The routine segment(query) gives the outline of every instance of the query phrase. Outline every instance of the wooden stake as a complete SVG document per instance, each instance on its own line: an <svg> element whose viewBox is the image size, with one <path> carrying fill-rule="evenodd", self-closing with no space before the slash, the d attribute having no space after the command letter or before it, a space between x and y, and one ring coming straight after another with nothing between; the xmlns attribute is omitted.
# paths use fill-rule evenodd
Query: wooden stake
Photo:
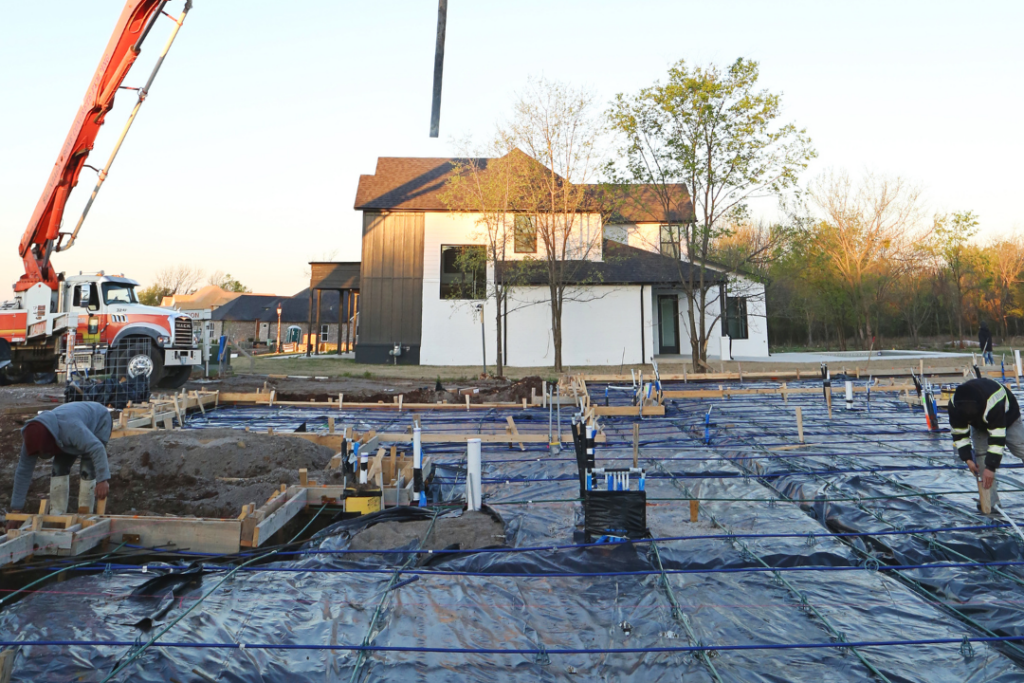
<svg viewBox="0 0 1024 683"><path fill-rule="evenodd" d="M404 395L400 394L398 397L398 409L400 413L403 409L403 405Z"/></svg>
<svg viewBox="0 0 1024 683"><path fill-rule="evenodd" d="M984 489L982 481L979 477L977 483L979 495L979 502L982 512L986 514L990 514L992 510L991 503L991 489Z"/></svg>
<svg viewBox="0 0 1024 683"><path fill-rule="evenodd" d="M335 434L335 420L333 416L328 416L328 424L329 434Z"/></svg>
<svg viewBox="0 0 1024 683"><path fill-rule="evenodd" d="M922 381L923 381L924 377L924 360L920 358L919 365L919 374Z"/></svg>
<svg viewBox="0 0 1024 683"><path fill-rule="evenodd" d="M343 406L343 393L339 393L339 408L340 410Z"/></svg>
<svg viewBox="0 0 1024 683"><path fill-rule="evenodd" d="M467 393L465 397L466 401L466 408L468 412L470 409L470 395L468 394Z"/></svg>
<svg viewBox="0 0 1024 683"><path fill-rule="evenodd" d="M522 399L523 410L525 411L527 408L527 399L525 398Z"/></svg>
<svg viewBox="0 0 1024 683"><path fill-rule="evenodd" d="M788 398L787 383L783 381L782 387L782 391L781 391L783 399L784 399L784 404L788 405Z"/></svg>
<svg viewBox="0 0 1024 683"><path fill-rule="evenodd" d="M802 443L804 443L804 435L802 415L802 407L796 407L796 417L799 440Z"/></svg>
<svg viewBox="0 0 1024 683"><path fill-rule="evenodd" d="M828 415L830 420L832 417L832 396L831 387L826 393L826 398L828 410Z"/></svg>
<svg viewBox="0 0 1024 683"><path fill-rule="evenodd" d="M304 487L308 485L308 473L307 468L299 468L299 484Z"/></svg>
<svg viewBox="0 0 1024 683"><path fill-rule="evenodd" d="M639 423L633 423L633 466L634 468L638 467L638 460L639 438L640 427Z"/></svg>
<svg viewBox="0 0 1024 683"><path fill-rule="evenodd" d="M689 503L690 509L690 522L695 524L698 520L699 506L699 500L695 499L691 499Z"/></svg>
<svg viewBox="0 0 1024 683"><path fill-rule="evenodd" d="M96 502L96 515L104 515L105 513L106 506L109 494L107 498L99 499Z"/></svg>

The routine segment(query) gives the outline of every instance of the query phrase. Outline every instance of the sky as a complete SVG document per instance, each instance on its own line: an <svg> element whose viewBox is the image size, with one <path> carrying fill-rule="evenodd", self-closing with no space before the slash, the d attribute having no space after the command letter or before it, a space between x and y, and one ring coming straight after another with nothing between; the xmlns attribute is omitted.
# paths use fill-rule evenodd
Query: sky
<svg viewBox="0 0 1024 683"><path fill-rule="evenodd" d="M726 65L740 56L760 62L762 86L783 95L784 119L806 128L819 154L802 180L832 169L903 177L921 188L929 213L971 209L980 215L982 238L1024 225L1018 209L1018 160L1023 157L1024 53L1018 32L1024 24L1024 2L883 2L630 0L449 0L440 138L428 138L437 4L434 0L348 1L196 0L73 248L52 258L58 271L123 273L147 285L159 270L185 263L231 274L256 292L291 294L307 286L310 260L360 260L361 215L352 208L359 174L373 174L378 156L451 156L466 138L484 142L508 115L516 94L533 75L592 89L602 107L618 92L632 93L662 78L676 60ZM6 2L0 29L0 235L0 271L12 285L24 270L16 249L122 7L120 0ZM88 162L102 167L134 103L134 95L122 92ZM173 24L165 18L154 28L125 84L142 85ZM74 226L96 179L86 168L65 213L65 230ZM167 11L177 16L184 2L172 0Z"/></svg>

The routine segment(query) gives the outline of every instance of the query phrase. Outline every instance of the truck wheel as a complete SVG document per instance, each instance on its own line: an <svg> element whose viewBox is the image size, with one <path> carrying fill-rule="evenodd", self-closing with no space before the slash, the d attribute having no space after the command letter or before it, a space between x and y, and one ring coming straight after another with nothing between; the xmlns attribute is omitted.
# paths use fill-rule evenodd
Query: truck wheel
<svg viewBox="0 0 1024 683"><path fill-rule="evenodd" d="M165 368L163 377L158 384L159 388L170 389L177 389L185 385L191 377L193 366L180 366L182 367Z"/></svg>
<svg viewBox="0 0 1024 683"><path fill-rule="evenodd" d="M149 343L130 343L130 345L120 345L109 353L107 361L111 376L118 381L125 379L143 376L149 377L150 387L155 387L163 377L163 361L161 352Z"/></svg>

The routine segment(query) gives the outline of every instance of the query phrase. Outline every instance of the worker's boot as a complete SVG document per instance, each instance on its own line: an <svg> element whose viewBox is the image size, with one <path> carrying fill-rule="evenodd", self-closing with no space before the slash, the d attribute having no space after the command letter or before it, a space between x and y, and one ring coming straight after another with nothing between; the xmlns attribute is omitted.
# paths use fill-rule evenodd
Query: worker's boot
<svg viewBox="0 0 1024 683"><path fill-rule="evenodd" d="M80 483L79 498L78 502L79 510L79 514L92 514L94 509L96 480L81 479Z"/></svg>
<svg viewBox="0 0 1024 683"><path fill-rule="evenodd" d="M69 475L63 476L51 476L50 483L50 497L49 508L50 514L57 515L61 515L66 514L69 497Z"/></svg>

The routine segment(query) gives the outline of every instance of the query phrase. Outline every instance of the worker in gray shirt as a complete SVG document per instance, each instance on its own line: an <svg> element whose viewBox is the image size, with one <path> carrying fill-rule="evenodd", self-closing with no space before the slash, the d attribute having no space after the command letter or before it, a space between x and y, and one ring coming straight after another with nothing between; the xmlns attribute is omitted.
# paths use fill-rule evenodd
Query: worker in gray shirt
<svg viewBox="0 0 1024 683"><path fill-rule="evenodd" d="M109 489L108 481L110 477L106 449L111 434L112 420L110 412L101 404L89 402L76 402L63 405L39 415L26 423L22 430L23 443L15 475L11 506L13 512L20 512L24 505L35 467L38 458L53 459L50 486L50 514L64 514L67 510L69 491L69 476L73 463L81 456L80 474L79 507L92 512L95 498L105 499ZM8 522L7 528L17 528L19 522Z"/></svg>

